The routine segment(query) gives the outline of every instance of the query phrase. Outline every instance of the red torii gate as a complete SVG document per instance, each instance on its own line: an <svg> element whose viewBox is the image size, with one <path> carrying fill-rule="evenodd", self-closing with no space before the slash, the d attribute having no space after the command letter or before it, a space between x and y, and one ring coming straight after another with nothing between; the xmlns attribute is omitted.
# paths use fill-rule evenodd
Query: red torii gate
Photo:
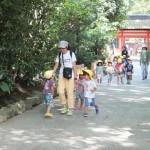
<svg viewBox="0 0 150 150"><path fill-rule="evenodd" d="M119 39L119 48L120 48L126 44L126 42L125 44L126 38L142 38L146 39L146 44L148 49L150 49L150 29L122 29L118 32L120 33L115 37L118 39Z"/></svg>

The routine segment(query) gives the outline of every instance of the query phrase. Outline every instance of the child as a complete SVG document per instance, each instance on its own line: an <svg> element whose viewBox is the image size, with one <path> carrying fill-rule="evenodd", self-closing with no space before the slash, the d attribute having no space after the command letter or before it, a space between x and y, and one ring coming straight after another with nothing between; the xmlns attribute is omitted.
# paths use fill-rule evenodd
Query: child
<svg viewBox="0 0 150 150"><path fill-rule="evenodd" d="M132 77L133 71L133 66L132 62L130 58L128 58L128 64L126 66L126 72L127 84L131 84Z"/></svg>
<svg viewBox="0 0 150 150"><path fill-rule="evenodd" d="M103 63L101 60L97 63L96 73L97 79L97 83L100 85L102 83L103 71L103 65L102 67Z"/></svg>
<svg viewBox="0 0 150 150"><path fill-rule="evenodd" d="M46 71L44 75L44 77L46 80L43 91L43 94L46 106L46 110L45 117L53 117L53 114L51 112L51 107L53 107L53 99L54 91L55 83L53 75L53 71L51 69L50 71Z"/></svg>
<svg viewBox="0 0 150 150"><path fill-rule="evenodd" d="M126 56L125 55L121 56L124 57L122 59L122 63L124 66L125 69L127 64ZM125 77L125 70L123 70L123 77Z"/></svg>
<svg viewBox="0 0 150 150"><path fill-rule="evenodd" d="M108 65L106 69L108 80L108 84L110 85L112 81L112 77L115 71L114 70L113 65L112 67L112 62L108 62Z"/></svg>
<svg viewBox="0 0 150 150"><path fill-rule="evenodd" d="M112 68L116 68L117 60L118 58L115 56L113 60L112 66L114 67ZM115 71L114 76L116 76L116 72Z"/></svg>
<svg viewBox="0 0 150 150"><path fill-rule="evenodd" d="M115 68L116 70L117 79L117 83L118 85L120 81L123 85L123 78L122 77L124 66L122 63L122 59L120 58L118 58L117 63Z"/></svg>
<svg viewBox="0 0 150 150"><path fill-rule="evenodd" d="M99 111L99 107L100 106L96 105L95 100L95 92L97 88L96 89L96 85L93 78L93 72L90 70L85 70L84 69L83 74L85 81L83 82L84 90L84 101L85 99L84 104L84 117L88 117L88 112L87 114L88 110L88 106L91 105L89 106L94 106L97 114Z"/></svg>
<svg viewBox="0 0 150 150"><path fill-rule="evenodd" d="M83 76L83 71L81 70L79 74L79 78L78 81L74 82L76 83L76 97L75 101L74 110L78 109L81 110L82 110L83 106L84 98L84 88L82 84L83 82L84 81ZM78 107L78 104L79 98L81 100L80 105L79 109ZM81 84L78 84L78 82L81 83Z"/></svg>

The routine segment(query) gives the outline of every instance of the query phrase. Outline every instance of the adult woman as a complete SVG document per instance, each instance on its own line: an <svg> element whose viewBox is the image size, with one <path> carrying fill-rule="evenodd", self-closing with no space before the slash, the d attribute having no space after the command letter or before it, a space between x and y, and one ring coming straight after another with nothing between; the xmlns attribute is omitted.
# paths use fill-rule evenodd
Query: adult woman
<svg viewBox="0 0 150 150"><path fill-rule="evenodd" d="M54 71L55 73L60 63L61 65L59 72L58 89L59 98L61 103L62 103L63 107L62 111L61 109L61 114L63 114L68 113L66 114L70 116L74 113L72 112L73 104L73 96L74 84L74 80L76 80L77 79L76 74L77 76L76 69L76 57L74 53L69 51L68 48L69 46L67 41L60 41L59 45L60 51L60 52L55 61ZM65 93L65 89L67 93L67 97L66 99ZM68 73L69 71L69 75L68 77ZM67 108L68 106L68 110Z"/></svg>

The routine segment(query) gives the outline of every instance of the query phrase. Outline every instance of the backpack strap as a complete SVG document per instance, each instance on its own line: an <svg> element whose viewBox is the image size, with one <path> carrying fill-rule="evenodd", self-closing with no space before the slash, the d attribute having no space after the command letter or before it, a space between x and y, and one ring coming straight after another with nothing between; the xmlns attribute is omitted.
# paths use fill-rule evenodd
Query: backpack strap
<svg viewBox="0 0 150 150"><path fill-rule="evenodd" d="M59 52L59 57L58 55L59 59L59 66L60 64L60 60L61 52ZM72 51L70 51L70 55L72 59ZM63 55L63 54L62 53L62 55ZM63 57L62 56L62 58L63 58Z"/></svg>
<svg viewBox="0 0 150 150"><path fill-rule="evenodd" d="M59 57L58 55L59 59L59 66L60 64L60 60L61 52L59 52Z"/></svg>

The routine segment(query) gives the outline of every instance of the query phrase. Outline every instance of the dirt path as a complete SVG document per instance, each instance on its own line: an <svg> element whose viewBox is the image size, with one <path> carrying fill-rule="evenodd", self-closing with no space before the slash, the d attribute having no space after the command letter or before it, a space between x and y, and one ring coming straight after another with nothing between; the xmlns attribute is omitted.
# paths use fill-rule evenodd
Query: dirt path
<svg viewBox="0 0 150 150"><path fill-rule="evenodd" d="M147 80L141 80L139 63L135 61L134 63L135 69L134 78L131 85L126 84L117 86L114 79L112 86L108 86L106 82L106 78L104 78L103 86L99 87L99 88L96 94L97 101L101 107L100 115L96 115L94 110L91 107L90 109L88 118L84 118L81 111L74 111L74 115L71 117L64 115L60 115L58 108L59 104L57 100L55 100L54 119L45 119L43 116L46 107L42 104L38 106L33 109L28 111L23 114L10 119L6 122L0 124L0 150L68 150L149 150L150 144L150 74Z"/></svg>

